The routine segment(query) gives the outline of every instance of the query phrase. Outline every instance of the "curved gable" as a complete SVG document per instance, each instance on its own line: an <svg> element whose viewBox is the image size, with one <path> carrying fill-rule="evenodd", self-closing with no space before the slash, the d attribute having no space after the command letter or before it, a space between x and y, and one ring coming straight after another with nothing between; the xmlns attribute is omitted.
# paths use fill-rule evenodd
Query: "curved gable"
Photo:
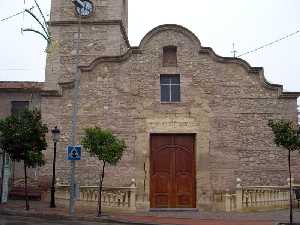
<svg viewBox="0 0 300 225"><path fill-rule="evenodd" d="M201 48L201 43L197 36L192 32L186 28L182 26L174 24L164 24L166 25L161 25L153 29L147 33L141 41L139 47L141 49L143 49L146 44L154 37L158 35L163 32L167 31L171 31L175 33L179 33L184 35L185 36L193 43L196 48L200 50Z"/></svg>
<svg viewBox="0 0 300 225"><path fill-rule="evenodd" d="M182 35L192 43L190 43L199 54L206 54L210 57L216 62L220 63L237 64L244 68L250 76L252 75L257 76L261 83L265 88L277 91L279 97L290 98L296 98L300 96L300 92L283 92L283 85L272 84L265 79L263 68L261 67L251 67L249 63L241 58L227 57L223 57L216 54L212 48L208 47L202 47L200 41L196 35L188 29L182 26L174 24L167 24L156 27L147 33L141 41L138 47L130 47L126 53L122 55L118 56L109 56L99 57L95 59L92 63L88 65L83 65L79 67L83 71L89 71L94 69L96 65L100 64L104 62L121 62L126 60L132 56L132 54L141 54L146 45L150 43L153 39L159 35L164 32L170 32L175 35L178 34Z"/></svg>

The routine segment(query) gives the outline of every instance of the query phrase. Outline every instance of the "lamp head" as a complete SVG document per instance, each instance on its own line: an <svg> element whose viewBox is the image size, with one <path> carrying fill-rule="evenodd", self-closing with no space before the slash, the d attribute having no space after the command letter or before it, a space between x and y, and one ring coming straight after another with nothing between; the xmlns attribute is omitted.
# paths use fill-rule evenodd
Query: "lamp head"
<svg viewBox="0 0 300 225"><path fill-rule="evenodd" d="M57 127L56 125L55 128L51 130L52 134L52 138L54 142L58 142L60 138L60 131Z"/></svg>

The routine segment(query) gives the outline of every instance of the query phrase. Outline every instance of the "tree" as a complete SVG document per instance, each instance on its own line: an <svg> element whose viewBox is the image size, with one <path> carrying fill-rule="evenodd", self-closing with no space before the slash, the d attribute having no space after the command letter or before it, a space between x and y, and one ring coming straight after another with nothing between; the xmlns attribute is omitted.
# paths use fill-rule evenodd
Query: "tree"
<svg viewBox="0 0 300 225"><path fill-rule="evenodd" d="M86 150L93 156L97 157L102 163L102 169L99 174L100 178L98 198L98 216L101 216L102 211L101 207L102 203L101 204L102 196L103 182L105 174L105 166L108 164L112 165L116 165L121 158L123 153L126 148L125 141L121 140L114 136L110 130L103 130L100 128L97 127L93 128L89 128L85 129L85 135L82 139L81 143Z"/></svg>
<svg viewBox="0 0 300 225"><path fill-rule="evenodd" d="M42 151L47 148L47 144L45 136L48 131L48 129L46 125L42 123L41 119L41 115L40 111L36 110L31 110L25 109L25 110L16 115L12 115L6 118L0 120L0 128L1 140L0 147L9 155L11 159L18 162L23 161L24 167L25 196L26 204L26 210L29 210L29 202L27 184L27 168L30 167L34 168L34 167L43 165L44 163Z"/></svg>
<svg viewBox="0 0 300 225"><path fill-rule="evenodd" d="M289 180L290 180L289 184L290 206L289 205L290 213L290 224L293 224L293 216L292 195L292 182L291 161L291 152L298 150L300 150L300 139L298 135L298 133L297 126L291 121L280 120L276 121L270 120L268 124L272 129L274 134L274 141L277 146L280 146L288 150L288 164Z"/></svg>

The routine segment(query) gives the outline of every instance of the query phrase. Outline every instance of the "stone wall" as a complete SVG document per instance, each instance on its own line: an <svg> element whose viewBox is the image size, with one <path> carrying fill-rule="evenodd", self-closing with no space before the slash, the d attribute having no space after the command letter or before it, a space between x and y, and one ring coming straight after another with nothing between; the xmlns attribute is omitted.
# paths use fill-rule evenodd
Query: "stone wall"
<svg viewBox="0 0 300 225"><path fill-rule="evenodd" d="M83 17L80 21L80 48L79 52L81 65L88 65L95 59L100 56L116 56L124 54L129 49L129 43L127 35L128 29L128 2L123 0L98 0L93 2L95 9L92 15L88 17ZM70 1L52 0L51 16L49 26L51 33L53 45L48 51L47 60L45 90L59 90L58 83L63 83L72 81L76 69L75 65L76 63L78 31L79 23L79 18L76 14L73 3Z"/></svg>
<svg viewBox="0 0 300 225"><path fill-rule="evenodd" d="M296 102L296 94L283 94L280 86L268 84L264 79L261 68L252 68L243 60L216 56L211 49L201 47L200 43L194 35L182 27L169 25L155 29L145 36L138 49L131 49L122 57L99 58L89 65L81 67L80 106L78 117L78 144L84 128L95 126L111 129L114 133L125 140L128 147L120 163L115 167L108 168L104 185L127 186L134 177L137 183L138 208L148 207L148 202L150 179L149 169L150 133L196 133L196 167L197 197L198 205L209 204L213 192L235 188L237 178L241 178L244 185L281 185L286 183L287 173L286 152L282 151L273 144L272 132L267 124L269 119L289 119L297 121ZM63 135L59 148L61 149L58 158L58 177L66 182L69 174L69 167L64 149L69 142L71 126L72 94L72 87L62 86L62 97L44 97L42 103L43 117L51 127L57 125L61 128ZM160 74L181 74L181 102L168 104L160 102ZM82 185L98 184L100 163L83 151L83 158L77 165L77 178ZM178 67L162 67L162 48L168 45L178 46ZM299 165L293 157L293 166L296 172ZM51 151L47 151L47 158L51 158ZM45 174L49 169L49 163L44 169ZM300 178L295 172L296 180Z"/></svg>
<svg viewBox="0 0 300 225"><path fill-rule="evenodd" d="M128 24L128 12L124 11L128 6L128 0L94 0L93 3L94 7L94 11L92 15L93 16L85 17L84 20L93 21L100 21L107 20L105 21L114 20L122 20L124 25L127 30ZM51 10L50 19L52 22L59 21L77 21L78 19L75 9L74 5L71 1L51 0Z"/></svg>

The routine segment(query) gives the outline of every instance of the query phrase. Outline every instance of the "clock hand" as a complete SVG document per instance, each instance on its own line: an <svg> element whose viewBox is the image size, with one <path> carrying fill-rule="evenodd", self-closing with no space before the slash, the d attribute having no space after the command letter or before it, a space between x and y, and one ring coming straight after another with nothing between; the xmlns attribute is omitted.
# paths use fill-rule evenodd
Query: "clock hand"
<svg viewBox="0 0 300 225"><path fill-rule="evenodd" d="M86 11L87 10L86 5L87 7L87 2L85 0L83 10Z"/></svg>

